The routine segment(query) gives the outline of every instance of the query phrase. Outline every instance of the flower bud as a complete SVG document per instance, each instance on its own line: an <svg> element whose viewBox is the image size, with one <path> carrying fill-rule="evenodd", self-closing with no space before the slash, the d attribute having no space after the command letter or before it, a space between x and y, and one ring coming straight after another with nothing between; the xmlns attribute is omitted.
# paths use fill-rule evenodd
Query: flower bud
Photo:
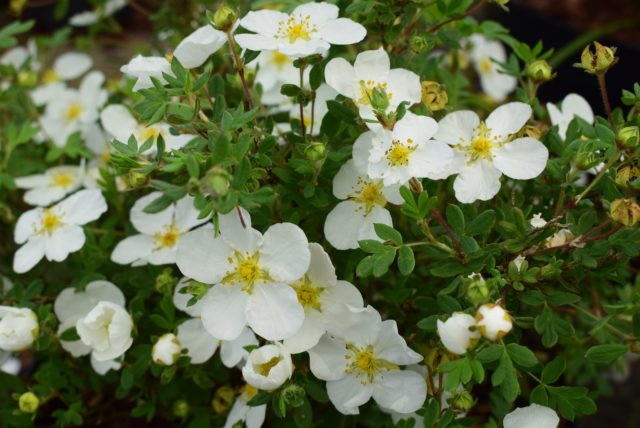
<svg viewBox="0 0 640 428"><path fill-rule="evenodd" d="M312 161L316 161L324 158L326 152L326 148L324 144L320 142L312 142L305 148L304 153L306 158Z"/></svg>
<svg viewBox="0 0 640 428"><path fill-rule="evenodd" d="M34 393L30 392L24 392L19 398L18 405L19 403L19 408L21 412L31 414L36 412L40 404L40 400Z"/></svg>
<svg viewBox="0 0 640 428"><path fill-rule="evenodd" d="M444 88L438 82L432 81L424 81L421 83L422 89L422 93L421 98L426 107L432 111L436 111L440 110L444 108L448 102L448 95Z"/></svg>
<svg viewBox="0 0 640 428"><path fill-rule="evenodd" d="M155 363L162 366L169 366L174 364L180 356L181 350L181 346L177 337L171 333L163 334L154 345L152 351L152 358Z"/></svg>
<svg viewBox="0 0 640 428"><path fill-rule="evenodd" d="M516 135L516 137L528 137L539 140L542 134L542 132L539 127L532 125L526 124Z"/></svg>
<svg viewBox="0 0 640 428"><path fill-rule="evenodd" d="M207 172L207 173L200 183L203 189L204 190L213 196L220 197L225 196L228 192L231 181L231 175L225 170L218 167L214 167Z"/></svg>
<svg viewBox="0 0 640 428"><path fill-rule="evenodd" d="M418 54L423 53L430 49L432 46L428 39L423 36L416 35L411 38L409 44L411 50Z"/></svg>
<svg viewBox="0 0 640 428"><path fill-rule="evenodd" d="M454 395L447 400L448 403L452 408L461 412L466 412L470 410L474 405L475 401L472 395L468 391L464 390L454 394Z"/></svg>
<svg viewBox="0 0 640 428"><path fill-rule="evenodd" d="M36 86L38 80L38 76L35 72L28 70L23 70L18 72L17 78L18 82L18 85L24 88L32 88Z"/></svg>
<svg viewBox="0 0 640 428"><path fill-rule="evenodd" d="M551 66L544 60L539 60L533 62L527 66L526 71L527 76L532 80L537 83L549 81L553 76Z"/></svg>
<svg viewBox="0 0 640 428"><path fill-rule="evenodd" d="M234 24L237 19L237 16L233 9L225 5L223 5L214 13L213 18L213 24L216 29L226 32L232 29Z"/></svg>
<svg viewBox="0 0 640 428"><path fill-rule="evenodd" d="M235 397L235 391L229 385L225 385L216 389L214 393L214 397L211 404L215 412L219 414L225 413L232 407Z"/></svg>
<svg viewBox="0 0 640 428"><path fill-rule="evenodd" d="M142 186L146 183L148 179L147 174L131 170L126 176L125 181L128 188L133 189L138 188Z"/></svg>
<svg viewBox="0 0 640 428"><path fill-rule="evenodd" d="M182 399L181 400L177 400L173 405L173 414L177 417L183 419L187 417L189 415L190 407L187 401Z"/></svg>
<svg viewBox="0 0 640 428"><path fill-rule="evenodd" d="M34 312L28 308L19 308L7 306L0 306L0 350L9 351L21 351L30 347L39 334L39 327L38 320Z"/></svg>
<svg viewBox="0 0 640 428"><path fill-rule="evenodd" d="M371 101L371 105L374 110L379 111L385 111L389 105L389 100L385 89L380 87L375 87L370 93Z"/></svg>
<svg viewBox="0 0 640 428"><path fill-rule="evenodd" d="M254 349L248 356L247 361L242 370L243 377L248 384L259 389L269 391L275 390L291 377L293 370L293 365L290 354L282 344L277 342Z"/></svg>
<svg viewBox="0 0 640 428"><path fill-rule="evenodd" d="M619 143L623 146L627 148L633 148L637 147L640 141L640 128L637 126L628 126L620 129L617 133L616 138Z"/></svg>
<svg viewBox="0 0 640 428"><path fill-rule="evenodd" d="M617 171L615 178L615 182L620 188L625 189L631 187L631 183L640 177L640 168L633 166L629 165L621 168Z"/></svg>
<svg viewBox="0 0 640 428"><path fill-rule="evenodd" d="M635 200L628 198L630 199L618 199L611 202L610 209L610 216L617 222L628 227L633 226L640 221L640 207Z"/></svg>
<svg viewBox="0 0 640 428"><path fill-rule="evenodd" d="M174 287L177 283L178 279L172 275L173 270L171 268L167 268L162 271L162 273L156 277L155 284L155 288L157 292L167 295L171 295Z"/></svg>
<svg viewBox="0 0 640 428"><path fill-rule="evenodd" d="M438 333L443 344L448 351L454 354L461 355L467 352L468 349L472 348L480 337L480 333L475 329L476 321L473 316L463 313L454 313L451 317L444 322L437 320L437 327Z"/></svg>
<svg viewBox="0 0 640 428"><path fill-rule="evenodd" d="M473 273L463 280L463 282L466 286L466 293L468 300L474 304L474 305L478 305L486 301L490 293L489 287L487 283L484 279L481 274L477 273Z"/></svg>
<svg viewBox="0 0 640 428"><path fill-rule="evenodd" d="M575 161L576 168L580 170L587 170L598 164L600 161L595 155L595 149L592 141L586 141L581 145L576 154Z"/></svg>
<svg viewBox="0 0 640 428"><path fill-rule="evenodd" d="M294 408L299 407L304 404L305 392L304 388L295 384L291 384L282 390L281 396L285 403L289 406Z"/></svg>
<svg viewBox="0 0 640 428"><path fill-rule="evenodd" d="M476 321L477 327L482 335L489 340L496 341L505 336L513 327L512 318L506 310L497 304L483 304L478 310L476 314Z"/></svg>
<svg viewBox="0 0 640 428"><path fill-rule="evenodd" d="M521 271L522 265L526 262L526 258L524 256L520 255L519 255L512 261L519 273Z"/></svg>
<svg viewBox="0 0 640 428"><path fill-rule="evenodd" d="M594 44L595 50L593 53L589 44L584 49L581 55L581 63L575 65L578 67L583 69L590 74L601 74L605 72L617 62L618 58L615 56L616 48L604 46L595 40Z"/></svg>
<svg viewBox="0 0 640 428"><path fill-rule="evenodd" d="M574 240L576 236L572 232L567 229L561 229L553 235L545 240L545 248L551 248L561 246L566 244Z"/></svg>

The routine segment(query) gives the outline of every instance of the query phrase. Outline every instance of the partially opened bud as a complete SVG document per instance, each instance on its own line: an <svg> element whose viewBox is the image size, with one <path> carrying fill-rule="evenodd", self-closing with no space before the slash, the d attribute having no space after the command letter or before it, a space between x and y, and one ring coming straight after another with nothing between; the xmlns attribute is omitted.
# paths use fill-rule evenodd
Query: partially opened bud
<svg viewBox="0 0 640 428"><path fill-rule="evenodd" d="M472 395L468 391L464 390L456 393L451 397L447 401L452 408L461 412L466 412L471 409L475 405L475 401Z"/></svg>
<svg viewBox="0 0 640 428"><path fill-rule="evenodd" d="M40 402L39 398L35 394L31 392L24 392L19 398L18 402L20 411L24 413L28 413L31 414L36 412L39 406Z"/></svg>
<svg viewBox="0 0 640 428"><path fill-rule="evenodd" d="M633 148L637 147L640 141L640 128L637 126L628 126L620 129L617 133L616 138L619 143L623 146L627 148Z"/></svg>
<svg viewBox="0 0 640 428"><path fill-rule="evenodd" d="M437 325L438 333L443 344L449 352L460 355L466 353L468 349L472 348L480 337L480 333L475 329L476 321L473 316L463 313L454 313L451 317L444 322L438 320Z"/></svg>
<svg viewBox="0 0 640 428"><path fill-rule="evenodd" d="M595 154L595 149L594 145L592 141L586 141L581 145L576 154L575 160L575 164L577 168L584 171L589 169L598 164L600 161Z"/></svg>
<svg viewBox="0 0 640 428"><path fill-rule="evenodd" d="M17 75L18 81L19 86L26 88L32 88L36 86L38 80L38 76L35 72L28 70L20 70Z"/></svg>
<svg viewBox="0 0 640 428"><path fill-rule="evenodd" d="M483 304L478 310L476 316L477 327L482 335L489 340L496 341L505 336L513 327L512 318L506 310L500 306L495 304Z"/></svg>
<svg viewBox="0 0 640 428"><path fill-rule="evenodd" d="M551 66L544 60L538 60L528 65L526 71L528 77L532 80L536 82L545 82L549 80L553 77Z"/></svg>
<svg viewBox="0 0 640 428"><path fill-rule="evenodd" d="M481 274L477 273L471 273L468 277L463 279L463 282L466 286L466 293L467 297L474 305L478 305L486 301L490 293L489 287L487 283L484 279Z"/></svg>
<svg viewBox="0 0 640 428"><path fill-rule="evenodd" d="M233 404L235 397L235 391L229 385L225 385L215 390L214 397L211 404L215 412L219 414L226 413L230 409Z"/></svg>
<svg viewBox="0 0 640 428"><path fill-rule="evenodd" d="M28 308L19 308L7 306L0 306L0 350L9 351L21 351L29 348L37 337L39 332L39 327L38 320L34 312Z"/></svg>
<svg viewBox="0 0 640 428"><path fill-rule="evenodd" d="M422 102L432 111L436 111L440 110L444 108L448 102L448 95L442 86L438 82L432 81L424 81L421 83L422 89Z"/></svg>
<svg viewBox="0 0 640 428"><path fill-rule="evenodd" d="M632 182L633 182L640 177L640 168L633 166L624 166L617 171L615 178L615 182L620 188L626 189L630 187Z"/></svg>
<svg viewBox="0 0 640 428"><path fill-rule="evenodd" d="M591 74L600 74L605 72L617 62L618 58L615 56L616 48L605 46L596 41L594 43L595 50L593 52L590 45L586 46L581 55L581 63L575 65Z"/></svg>
<svg viewBox="0 0 640 428"><path fill-rule="evenodd" d="M213 24L215 28L221 31L229 31L233 26L237 18L237 16L233 9L225 5L223 5L214 13L213 18Z"/></svg>
<svg viewBox="0 0 640 428"><path fill-rule="evenodd" d="M181 347L178 339L173 333L167 333L160 337L153 347L152 352L152 359L157 365L168 366L173 365L179 357L181 352Z"/></svg>
<svg viewBox="0 0 640 428"><path fill-rule="evenodd" d="M242 370L243 377L248 384L259 389L268 391L275 390L291 377L293 370L293 365L290 354L282 344L276 343L265 345L259 348L254 349L249 355L246 363Z"/></svg>
<svg viewBox="0 0 640 428"><path fill-rule="evenodd" d="M610 209L610 216L617 222L628 227L633 226L640 221L640 207L635 200L630 198L628 199L618 199L611 202Z"/></svg>
<svg viewBox="0 0 640 428"><path fill-rule="evenodd" d="M385 89L380 87L375 87L370 93L371 100L371 105L374 110L384 112L389 105L389 99Z"/></svg>
<svg viewBox="0 0 640 428"><path fill-rule="evenodd" d="M324 144L320 142L312 142L305 148L304 153L307 159L314 161L324 158L326 152L326 148Z"/></svg>
<svg viewBox="0 0 640 428"><path fill-rule="evenodd" d="M200 184L204 190L213 196L218 197L225 196L228 192L231 182L231 175L224 169L217 167L212 167L202 179Z"/></svg>
<svg viewBox="0 0 640 428"><path fill-rule="evenodd" d="M184 419L185 418L189 415L190 407L187 401L182 399L181 400L177 400L173 405L173 413L176 417Z"/></svg>

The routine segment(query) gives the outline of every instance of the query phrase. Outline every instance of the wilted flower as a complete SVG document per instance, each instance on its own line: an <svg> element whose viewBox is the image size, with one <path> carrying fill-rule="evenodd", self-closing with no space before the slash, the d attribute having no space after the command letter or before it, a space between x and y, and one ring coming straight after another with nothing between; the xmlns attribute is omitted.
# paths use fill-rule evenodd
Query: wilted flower
<svg viewBox="0 0 640 428"><path fill-rule="evenodd" d="M499 340L513 328L513 322L511 317L507 311L500 306L495 304L483 304L478 310L476 316L476 325L481 334L486 338L493 341Z"/></svg>

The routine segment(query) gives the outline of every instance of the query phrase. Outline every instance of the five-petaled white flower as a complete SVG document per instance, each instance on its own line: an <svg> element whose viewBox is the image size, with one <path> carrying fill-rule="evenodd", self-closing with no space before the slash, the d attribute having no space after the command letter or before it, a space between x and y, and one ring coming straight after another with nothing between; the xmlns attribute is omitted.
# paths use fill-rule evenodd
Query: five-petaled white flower
<svg viewBox="0 0 640 428"><path fill-rule="evenodd" d="M253 67L255 63L258 68L255 79L256 83L261 85L263 92L260 101L266 105L280 105L286 103L290 99L280 92L282 84L299 84L299 70L292 65L295 58L276 51L262 51L257 57L255 62L250 63L248 67ZM305 78L308 77L308 70L304 70L306 74Z"/></svg>
<svg viewBox="0 0 640 428"><path fill-rule="evenodd" d="M449 352L460 355L466 353L468 349L472 346L473 342L481 336L480 332L475 329L476 321L474 317L468 314L462 313L454 313L451 317L444 322L437 320L437 330L443 344Z"/></svg>
<svg viewBox="0 0 640 428"><path fill-rule="evenodd" d="M548 407L539 405L534 403L529 406L521 408L517 408L506 415L503 421L504 428L557 428L560 420L556 412Z"/></svg>
<svg viewBox="0 0 640 428"><path fill-rule="evenodd" d="M242 422L246 428L260 428L265 420L267 404L256 406L249 406L247 403L257 394L258 389L248 384L246 384L236 399L227 417L225 424L223 428L233 428L238 422Z"/></svg>
<svg viewBox="0 0 640 428"><path fill-rule="evenodd" d="M453 161L454 155L453 151L445 142L430 140L438 128L437 122L431 118L407 112L404 117L395 124L393 130L381 129L366 132L357 139L353 147L353 158L357 165L367 164L366 169L369 176L374 179L381 178L386 186L395 184L402 185L409 181L412 177L438 179L446 178L449 174L448 165Z"/></svg>
<svg viewBox="0 0 640 428"><path fill-rule="evenodd" d="M90 312L76 322L76 330L82 342L87 346L91 348L91 357L99 362L109 361L119 357L125 353L133 343L131 335L133 324L132 318L123 306L107 301L100 301Z"/></svg>
<svg viewBox="0 0 640 428"><path fill-rule="evenodd" d="M124 65L119 70L126 75L136 79L133 89L135 91L152 87L153 83L151 77L158 79L162 84L167 83L163 76L163 73L173 76L170 64L166 57L160 57L152 56L146 57L139 55L131 59L129 63Z"/></svg>
<svg viewBox="0 0 640 428"><path fill-rule="evenodd" d="M528 137L513 138L515 134L525 125L532 112L530 105L518 102L513 102L501 106L494 110L483 123L475 112L466 110L450 113L440 121L438 131L433 138L450 144L454 149L454 159L449 165L450 173L458 173L454 183L455 196L460 202L470 203L476 200L489 200L497 194L500 188L500 178L502 174L515 179L530 179L536 177L544 170L548 157L548 150L541 141Z"/></svg>
<svg viewBox="0 0 640 428"><path fill-rule="evenodd" d="M159 212L150 214L143 210L153 201L163 194L159 192L153 192L137 200L131 209L130 218L132 225L141 233L126 238L118 243L112 252L111 260L120 264L131 264L138 266L149 263L154 265L175 264L177 247L179 242L189 230L209 220L207 218L199 219L199 211L193 206L194 198L188 195Z"/></svg>
<svg viewBox="0 0 640 428"><path fill-rule="evenodd" d="M291 356L287 348L278 342L274 342L255 349L251 351L246 363L242 369L243 379L250 385L261 390L271 391L279 387L290 378L293 372L293 365Z"/></svg>
<svg viewBox="0 0 640 428"><path fill-rule="evenodd" d="M410 370L400 370L399 366L413 364L422 360L422 356L410 349L404 340L398 333L396 323L392 320L382 321L378 312L370 306L363 309L351 308L343 304L333 312L332 325L328 327L328 332L315 347L309 350L311 371L318 378L327 381L327 391L331 401L338 411L344 414L359 414L358 407L368 402L371 397L382 407L401 413L412 413L421 407L426 397L426 382L422 375Z"/></svg>
<svg viewBox="0 0 640 428"><path fill-rule="evenodd" d="M69 20L69 24L72 26L79 27L90 26L104 19L113 15L120 10L124 8L127 4L127 0L106 0L103 5L97 6L95 9L81 12L73 15Z"/></svg>
<svg viewBox="0 0 640 428"><path fill-rule="evenodd" d="M23 198L26 203L37 206L46 206L59 200L78 189L82 186L85 176L85 169L84 165L77 166L69 165L51 167L42 174L37 174L15 178L16 187L24 189L28 189Z"/></svg>
<svg viewBox="0 0 640 428"><path fill-rule="evenodd" d="M194 138L194 135L188 134L173 135L170 131L170 126L166 123L160 122L147 126L137 121L131 113L124 105L118 104L108 105L100 114L100 120L105 130L115 139L125 144L132 135L136 140L140 147L149 139L153 139L153 145L144 153L152 155L157 151L156 143L159 136L162 136L167 151L176 150L182 148Z"/></svg>
<svg viewBox="0 0 640 428"><path fill-rule="evenodd" d="M186 234L178 245L177 264L183 274L198 281L213 285L203 298L201 315L204 326L214 337L223 340L233 340L239 336L247 323L256 334L268 340L280 340L293 336L304 322L304 310L297 298L295 291L289 284L301 278L307 271L310 261L307 237L299 227L290 223L273 224L263 235L251 227L251 220L248 212L240 208L224 215L220 215L218 220L220 235L216 237L213 228L200 228Z"/></svg>
<svg viewBox="0 0 640 428"><path fill-rule="evenodd" d="M391 69L389 56L383 48L359 53L353 65L349 64L344 58L334 58L325 66L325 81L340 94L351 99L358 106L362 119L376 120L371 104L374 90L378 89L386 94L388 101L387 113L395 111L401 103L406 102L410 105L421 101L421 88L420 79L418 75L408 70L399 68ZM367 126L376 128L381 126L367 122Z"/></svg>
<svg viewBox="0 0 640 428"><path fill-rule="evenodd" d="M48 260L57 261L64 261L70 253L80 250L85 242L85 235L81 226L97 219L107 210L107 204L99 189L90 189L77 192L58 203L48 208L37 207L22 214L17 221L14 236L15 242L22 245L16 252L14 257L13 268L16 273L23 273L28 271L44 257Z"/></svg>
<svg viewBox="0 0 640 428"><path fill-rule="evenodd" d="M588 102L581 96L575 93L571 93L566 96L558 106L551 103L547 103L547 108L552 125L558 125L558 133L563 140L566 138L566 132L571 121L576 117L580 117L590 124L593 124L594 120L594 114Z"/></svg>
<svg viewBox="0 0 640 428"><path fill-rule="evenodd" d="M504 47L499 41L491 41L479 34L473 34L470 39L472 44L470 55L472 62L479 75L482 89L493 101L500 102L504 100L508 95L516 89L517 85L517 79L513 76L500 72L499 65L494 62L505 63L507 60L507 55Z"/></svg>
<svg viewBox="0 0 640 428"><path fill-rule="evenodd" d="M327 54L331 44L340 45L350 45L363 40L366 35L366 29L361 25L347 18L338 18L339 8L335 5L323 2L319 3L311 2L296 7L291 14L270 10L251 11L245 17L240 20L240 26L257 34L239 34L235 36L237 43L243 48L256 51L273 50L295 57L302 57L314 54Z"/></svg>
<svg viewBox="0 0 640 428"><path fill-rule="evenodd" d="M341 200L328 215L324 225L324 236L333 247L342 250L358 248L358 241L369 239L379 240L374 228L374 223L381 223L389 226L393 225L391 214L386 208L387 203L402 204L403 200L399 191L399 185L384 186L382 179L370 179L366 171L368 165L362 164L359 169L354 160L348 160L340 169L333 180L333 195Z"/></svg>
<svg viewBox="0 0 640 428"><path fill-rule="evenodd" d="M93 62L90 56L86 54L75 52L68 52L59 56L54 62L52 68L45 70L42 79L42 85L34 89L31 93L31 98L36 105L44 105L56 99L64 91L66 87L64 82L74 80L78 78L88 71L92 67Z"/></svg>
<svg viewBox="0 0 640 428"><path fill-rule="evenodd" d="M344 304L359 308L363 307L363 299L357 288L347 281L337 280L334 267L328 255L318 243L310 243L309 248L311 255L311 261L307 272L303 278L290 285L295 289L298 299L305 311L305 320L301 327L295 335L284 340L283 345L293 354L303 352L315 346L326 331L327 319L333 307Z"/></svg>
<svg viewBox="0 0 640 428"><path fill-rule="evenodd" d="M530 225L534 228L541 228L546 226L547 222L542 216L542 213L538 213L533 215L531 219L529 221Z"/></svg>
<svg viewBox="0 0 640 428"><path fill-rule="evenodd" d="M39 327L38 320L34 312L28 308L20 308L8 306L0 306L0 351L21 351L29 348L37 337L39 332Z"/></svg>

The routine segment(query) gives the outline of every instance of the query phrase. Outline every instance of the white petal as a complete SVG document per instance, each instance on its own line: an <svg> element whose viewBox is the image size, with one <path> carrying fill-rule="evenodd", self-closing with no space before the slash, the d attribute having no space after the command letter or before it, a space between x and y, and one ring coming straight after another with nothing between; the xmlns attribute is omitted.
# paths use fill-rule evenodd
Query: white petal
<svg viewBox="0 0 640 428"><path fill-rule="evenodd" d="M245 327L238 338L232 341L222 341L220 353L221 360L226 367L234 367L241 363L242 360L246 360L249 354L244 348L244 347L252 345L258 345L258 341L251 329Z"/></svg>
<svg viewBox="0 0 640 428"><path fill-rule="evenodd" d="M337 279L334 267L329 256L323 248L322 246L316 243L309 243L309 248L311 256L309 267L306 274L313 284L321 286L332 286L336 283Z"/></svg>
<svg viewBox="0 0 640 428"><path fill-rule="evenodd" d="M325 289L322 295L322 303L324 308L326 304L330 306L341 304L348 305L357 308L362 308L364 304L362 296L359 290L352 284L343 280L338 280L335 286Z"/></svg>
<svg viewBox="0 0 640 428"><path fill-rule="evenodd" d="M545 169L548 158L548 151L542 142L529 137L525 137L516 139L493 151L495 157L493 161L496 168L509 177L516 179L531 179L539 175Z"/></svg>
<svg viewBox="0 0 640 428"><path fill-rule="evenodd" d="M246 295L239 287L223 285L216 285L210 289L203 298L201 317L204 327L212 336L221 340L235 340L241 333L246 324L246 313L247 299Z"/></svg>
<svg viewBox="0 0 640 428"><path fill-rule="evenodd" d="M403 337L399 335L396 322L393 320L385 320L382 324L375 346L376 357L401 365L415 364L422 361L423 357L408 347Z"/></svg>
<svg viewBox="0 0 640 428"><path fill-rule="evenodd" d="M218 340L211 336L204 327L202 321L198 318L187 320L178 326L177 335L180 345L183 349L187 349L187 354L191 359L191 364L200 364L209 360L214 354L218 345Z"/></svg>
<svg viewBox="0 0 640 428"><path fill-rule="evenodd" d="M66 259L68 255L81 249L85 242L86 238L83 229L79 226L73 224L69 224L58 228L52 234L45 242L45 257L51 261L62 261Z"/></svg>
<svg viewBox="0 0 640 428"><path fill-rule="evenodd" d="M474 130L478 127L480 120L477 114L473 111L461 110L446 115L438 124L438 130L433 138L445 142L451 145L455 145L459 144L468 145L474 137Z"/></svg>
<svg viewBox="0 0 640 428"><path fill-rule="evenodd" d="M412 155L409 160L408 168L411 174L415 177L421 178L425 177L434 180L447 178L451 172L448 167L452 162L454 158L454 153L450 146L443 142L434 140L429 140L419 145L417 149Z"/></svg>
<svg viewBox="0 0 640 428"><path fill-rule="evenodd" d="M292 336L301 326L304 320L304 311L293 288L286 284L275 284L257 284L248 298L246 315L248 324L256 334L268 340L281 340Z"/></svg>
<svg viewBox="0 0 640 428"><path fill-rule="evenodd" d="M314 23L320 23L331 20L335 20L338 16L339 12L339 8L335 5L324 2L309 2L298 6L294 9L291 15L294 16L300 16L304 17L309 16Z"/></svg>
<svg viewBox="0 0 640 428"><path fill-rule="evenodd" d="M412 413L419 409L423 404L426 398L426 381L421 375L413 371L407 370L395 370L384 374L380 381L376 383L373 393L374 400L382 407L401 413Z"/></svg>
<svg viewBox="0 0 640 428"><path fill-rule="evenodd" d="M372 383L362 384L360 379L352 375L349 375L339 380L328 381L326 386L328 395L330 400L337 410L344 414L359 414L358 407L369 401L373 394L374 390Z"/></svg>
<svg viewBox="0 0 640 428"><path fill-rule="evenodd" d="M14 232L14 239L17 244L21 244L27 241L32 236L36 234L41 222L41 217L44 212L42 208L35 208L37 209L32 209L25 212L18 218Z"/></svg>
<svg viewBox="0 0 640 428"><path fill-rule="evenodd" d="M297 354L308 350L314 347L318 342L325 332L325 329L321 314L317 311L312 309L306 312L303 324L294 335L284 340L283 344L288 349L291 354Z"/></svg>
<svg viewBox="0 0 640 428"><path fill-rule="evenodd" d="M393 132L393 139L402 141L404 142L410 139L416 142L425 142L431 138L438 130L438 125L434 119L428 117L407 112L403 118L394 125Z"/></svg>
<svg viewBox="0 0 640 428"><path fill-rule="evenodd" d="M508 136L517 132L525 125L532 113L531 107L527 104L520 102L512 102L500 106L491 113L486 120L486 124L489 129L492 136L497 137L499 142L504 141Z"/></svg>
<svg viewBox="0 0 640 428"><path fill-rule="evenodd" d="M123 105L119 104L112 104L105 107L100 114L100 118L102 125L106 131L119 141L126 144L129 138L135 131L138 125L138 123L127 108Z"/></svg>
<svg viewBox="0 0 640 428"><path fill-rule="evenodd" d="M57 206L64 214L64 222L79 225L83 225L99 218L103 213L107 211L107 205L104 197L99 189L90 189L86 190L81 190L62 201Z"/></svg>
<svg viewBox="0 0 640 428"><path fill-rule="evenodd" d="M188 286L192 280L186 277L182 277L174 289L173 300L174 305L177 309L182 311L193 317L200 317L202 309L202 299L198 300L195 304L189 306L188 303L192 297L192 295L187 293L181 293L181 290Z"/></svg>
<svg viewBox="0 0 640 428"><path fill-rule="evenodd" d="M334 58L328 62L325 68L325 79L326 83L340 94L351 99L358 97L359 92L355 92L358 85L358 79L355 74L354 67L347 61L343 58Z"/></svg>
<svg viewBox="0 0 640 428"><path fill-rule="evenodd" d="M267 36L273 36L277 33L278 25L281 21L286 21L289 16L285 13L269 10L260 10L258 11L251 11L244 17L240 21L240 26L250 31ZM235 37L237 39L239 35Z"/></svg>
<svg viewBox="0 0 640 428"><path fill-rule="evenodd" d="M79 77L90 69L93 63L91 57L86 54L74 52L68 52L58 57L55 62L53 68L56 74L63 80L72 80Z"/></svg>
<svg viewBox="0 0 640 428"><path fill-rule="evenodd" d="M382 206L376 205L372 209L365 217L359 227L359 231L358 240L372 239L377 240L381 240L376 234L374 224L379 223L389 226L393 226L393 224L390 212Z"/></svg>
<svg viewBox="0 0 640 428"><path fill-rule="evenodd" d="M324 335L319 341L316 346L308 351L310 360L310 368L313 374L319 379L328 381L331 380L338 380L345 376L345 357L348 353L345 346L345 343L328 335Z"/></svg>
<svg viewBox="0 0 640 428"><path fill-rule="evenodd" d="M517 408L513 411L505 416L503 423L504 428L556 428L561 421L555 411L547 407L539 405L535 403L523 408Z"/></svg>
<svg viewBox="0 0 640 428"><path fill-rule="evenodd" d="M354 194L354 189L360 179L360 174L356 168L354 162L351 158L343 165L333 179L333 195L339 199L347 199L348 196Z"/></svg>
<svg viewBox="0 0 640 428"><path fill-rule="evenodd" d="M110 359L103 361L99 361L92 355L90 359L91 365L95 372L101 375L105 375L108 371L113 370L118 370L121 368L122 364L118 361L114 359Z"/></svg>
<svg viewBox="0 0 640 428"><path fill-rule="evenodd" d="M63 198L68 192L64 188L56 186L49 186L45 187L42 187L31 189L26 192L25 193L23 198L25 202L31 205L38 206L47 206Z"/></svg>
<svg viewBox="0 0 640 428"><path fill-rule="evenodd" d="M263 244L260 250L260 263L262 267L266 269L270 276L277 281L288 282L294 281L302 277L307 270L310 262L310 255L307 238L302 230L297 226L291 223L279 223L271 226L265 233L263 239Z"/></svg>
<svg viewBox="0 0 640 428"><path fill-rule="evenodd" d="M83 78L79 87L80 95L86 106L90 106L94 108L100 107L106 100L107 94L102 86L106 79L103 73L99 71L92 71Z"/></svg>
<svg viewBox="0 0 640 428"><path fill-rule="evenodd" d="M357 346L368 346L375 343L378 337L382 324L381 317L377 310L371 306L364 308L355 308L343 304L328 308L324 312L327 330L328 333L343 340L344 342L351 343Z"/></svg>
<svg viewBox="0 0 640 428"><path fill-rule="evenodd" d="M153 235L158 232L161 232L165 226L171 225L173 218L175 207L174 203L170 205L162 211L155 213L148 213L144 212L145 208L156 199L162 195L162 192L154 191L136 200L130 211L130 219L136 230L149 235Z"/></svg>
<svg viewBox="0 0 640 428"><path fill-rule="evenodd" d="M586 121L591 124L594 122L594 115L592 110L589 104L586 99L578 94L573 93L567 95L562 102L562 111L564 114L568 114L572 116L576 116L580 117Z"/></svg>
<svg viewBox="0 0 640 428"><path fill-rule="evenodd" d="M454 188L456 199L461 202L466 203L470 203L476 200L481 200L485 201L494 197L500 189L500 182L501 172L489 162L485 160L478 160L469 165L464 167L454 182Z"/></svg>
<svg viewBox="0 0 640 428"><path fill-rule="evenodd" d="M501 73L497 69L487 74L480 73L480 81L482 89L494 102L502 102L510 93L514 91L518 83L517 79L513 76Z"/></svg>
<svg viewBox="0 0 640 428"><path fill-rule="evenodd" d="M146 261L153 250L155 246L154 239L152 236L143 234L138 234L126 238L118 243L111 254L111 259L114 263L123 264L130 264L136 261L141 260Z"/></svg>
<svg viewBox="0 0 640 428"><path fill-rule="evenodd" d="M235 36L235 41L244 49L256 51L270 50L274 50L277 48L277 44L276 40L272 37L268 36L264 36L260 34L239 34Z"/></svg>
<svg viewBox="0 0 640 428"><path fill-rule="evenodd" d="M44 257L45 249L45 239L41 237L35 237L26 242L26 243L17 250L14 256L13 267L14 272L19 273L24 273L30 270Z"/></svg>
<svg viewBox="0 0 640 428"><path fill-rule="evenodd" d="M360 42L366 37L366 29L360 24L346 18L338 18L326 22L320 25L318 30L320 37L330 43L337 45L348 45Z"/></svg>
<svg viewBox="0 0 640 428"><path fill-rule="evenodd" d="M210 25L206 25L196 30L180 42L174 51L174 55L186 69L196 68L203 64L211 55L224 45L227 40L226 34L221 31L215 29Z"/></svg>
<svg viewBox="0 0 640 428"><path fill-rule="evenodd" d="M365 219L363 206L353 201L343 201L336 205L326 218L324 226L324 235L328 242L335 248L340 250L353 249L358 248L358 241L360 238L360 228Z"/></svg>
<svg viewBox="0 0 640 428"><path fill-rule="evenodd" d="M208 218L202 219L198 219L200 211L195 208L194 203L195 198L189 195L187 195L176 202L174 214L174 221L177 227L182 231L186 231L203 223L208 221Z"/></svg>
<svg viewBox="0 0 640 428"><path fill-rule="evenodd" d="M214 228L203 227L192 231L182 236L177 245L176 263L183 275L203 283L212 284L219 282L232 267L228 259L233 255L233 251L220 237L214 238Z"/></svg>
<svg viewBox="0 0 640 428"><path fill-rule="evenodd" d="M364 51L358 54L353 66L358 83L361 81L365 81L382 82L386 81L390 70L390 61L388 53L381 46L380 49Z"/></svg>
<svg viewBox="0 0 640 428"><path fill-rule="evenodd" d="M257 236L251 226L251 219L250 214L243 208L239 207L226 214L218 215L219 229L223 239L229 245L238 251L251 253L255 252L258 244L256 240Z"/></svg>
<svg viewBox="0 0 640 428"><path fill-rule="evenodd" d="M352 156L354 164L359 174L366 177L368 170L370 152L376 135L374 131L367 131L359 136L354 143L352 150Z"/></svg>
<svg viewBox="0 0 640 428"><path fill-rule="evenodd" d="M395 106L399 105L401 102L406 101L411 105L421 101L421 92L420 77L415 73L408 70L398 68L390 70L387 81L387 90L392 96L390 102Z"/></svg>

